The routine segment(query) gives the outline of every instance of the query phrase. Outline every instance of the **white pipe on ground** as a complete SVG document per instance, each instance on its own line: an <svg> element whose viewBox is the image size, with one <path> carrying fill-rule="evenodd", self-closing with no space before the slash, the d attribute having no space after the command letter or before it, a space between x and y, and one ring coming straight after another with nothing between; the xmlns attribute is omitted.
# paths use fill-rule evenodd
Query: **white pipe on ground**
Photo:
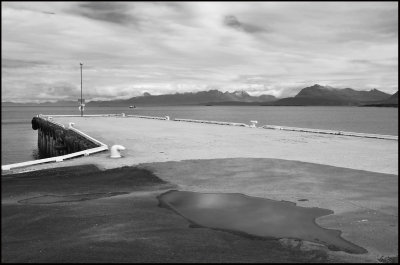
<svg viewBox="0 0 400 265"><path fill-rule="evenodd" d="M121 156L120 151L122 150L126 150L126 148L121 145L113 145L110 150L111 155L109 156L112 158L120 158Z"/></svg>

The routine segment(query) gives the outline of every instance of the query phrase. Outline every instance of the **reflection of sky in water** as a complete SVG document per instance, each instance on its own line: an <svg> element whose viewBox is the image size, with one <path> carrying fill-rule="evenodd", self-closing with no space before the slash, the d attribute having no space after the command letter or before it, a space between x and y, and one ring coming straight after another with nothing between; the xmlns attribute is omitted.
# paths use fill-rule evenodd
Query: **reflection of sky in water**
<svg viewBox="0 0 400 265"><path fill-rule="evenodd" d="M366 250L345 240L340 237L341 232L337 230L326 229L319 226L315 223L315 218L333 213L332 211L320 208L309 208L297 206L293 203L246 196L241 194L211 194L180 191L170 191L159 196L160 201L191 221L201 226L218 229L222 229L243 232L250 235L274 238L295 238L323 244L332 250L342 250L347 252L360 254L366 252Z"/></svg>

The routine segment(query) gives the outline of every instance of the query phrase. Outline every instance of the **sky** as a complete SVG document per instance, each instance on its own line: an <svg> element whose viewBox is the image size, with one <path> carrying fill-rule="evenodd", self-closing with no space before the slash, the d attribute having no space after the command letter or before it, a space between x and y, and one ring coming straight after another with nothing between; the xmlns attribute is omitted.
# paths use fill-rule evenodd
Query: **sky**
<svg viewBox="0 0 400 265"><path fill-rule="evenodd" d="M80 63L83 63L83 97L89 100L127 99L147 92L153 95L201 91L213 89L228 91L245 90L251 95L267 94L282 97L295 96L302 88L316 84L344 88L348 87L359 90L378 89L391 95L398 90L398 2L392 2L110 2L6 2L2 1L2 101L25 102L38 102L60 100L77 100L80 96Z"/></svg>

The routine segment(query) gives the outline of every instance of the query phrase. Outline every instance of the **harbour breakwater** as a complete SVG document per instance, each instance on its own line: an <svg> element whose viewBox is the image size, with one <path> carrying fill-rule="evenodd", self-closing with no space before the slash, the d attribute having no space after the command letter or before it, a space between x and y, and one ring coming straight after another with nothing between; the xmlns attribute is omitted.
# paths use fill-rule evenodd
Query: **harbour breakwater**
<svg viewBox="0 0 400 265"><path fill-rule="evenodd" d="M32 120L32 130L38 130L38 140L39 158L45 158L64 155L81 151L88 149L94 148L99 146L99 145L91 141L74 131L66 128L62 125L42 117L34 117Z"/></svg>
<svg viewBox="0 0 400 265"><path fill-rule="evenodd" d="M87 156L94 153L102 152L108 150L107 145L80 131L73 127L73 123L67 120L64 120L65 123L69 122L68 128L62 124L55 122L60 118L71 117L71 120L81 115L40 115L35 116L32 120L32 129L38 130L38 138L37 142L39 151L40 159L12 164L2 165L2 170L9 170L13 168L28 166L51 162L60 162L64 160L80 156ZM337 135L343 137L353 137L370 138L392 140L398 141L398 136L359 133L329 130L289 127L272 125L256 126L258 122L254 120L249 121L253 124L218 121L199 120L191 119L171 118L168 116L161 117L137 115L128 115L122 113L120 114L107 114L85 115L85 118L96 118L125 119L134 118L162 120L166 122L181 122L200 123L214 125L222 125L236 127L244 127L256 129L269 129L309 133L328 134ZM96 126L101 126L101 123Z"/></svg>
<svg viewBox="0 0 400 265"><path fill-rule="evenodd" d="M33 130L38 130L38 146L40 159L17 163L4 165L0 166L2 170L10 170L14 168L24 167L46 163L53 162L61 162L65 160L80 156L88 156L88 155L109 150L107 145L80 131L73 127L74 123L69 123L68 129L62 124L55 122L51 116L43 115L39 114L31 120Z"/></svg>

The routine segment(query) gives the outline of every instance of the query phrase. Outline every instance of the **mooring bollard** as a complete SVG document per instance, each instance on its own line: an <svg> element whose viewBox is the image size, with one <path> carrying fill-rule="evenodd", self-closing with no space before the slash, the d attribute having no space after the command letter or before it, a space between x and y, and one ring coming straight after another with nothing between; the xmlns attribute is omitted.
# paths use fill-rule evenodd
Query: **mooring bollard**
<svg viewBox="0 0 400 265"><path fill-rule="evenodd" d="M121 156L120 152L121 150L125 150L127 149L123 146L119 145L113 145L110 150L111 155L109 156L112 158L120 158Z"/></svg>
<svg viewBox="0 0 400 265"><path fill-rule="evenodd" d="M249 121L253 124L250 125L250 127L255 128L257 123L259 122L255 120Z"/></svg>

